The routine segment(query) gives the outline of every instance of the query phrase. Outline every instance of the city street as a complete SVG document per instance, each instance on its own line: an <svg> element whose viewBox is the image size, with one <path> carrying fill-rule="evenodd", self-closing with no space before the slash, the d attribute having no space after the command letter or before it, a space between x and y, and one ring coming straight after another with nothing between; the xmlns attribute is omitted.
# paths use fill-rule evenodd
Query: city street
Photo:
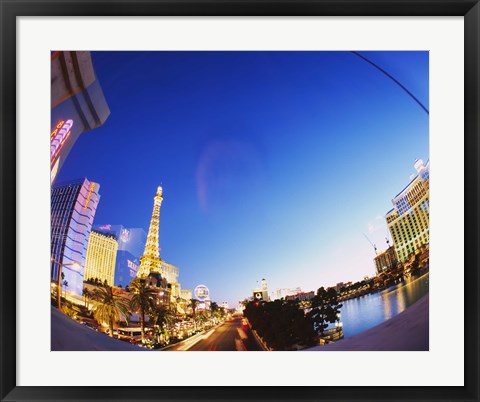
<svg viewBox="0 0 480 402"><path fill-rule="evenodd" d="M255 339L251 331L247 325L242 325L242 317L234 317L233 319L224 323L218 327L208 331L190 344L188 341L178 347L169 349L170 350L206 351L261 351L262 349Z"/></svg>

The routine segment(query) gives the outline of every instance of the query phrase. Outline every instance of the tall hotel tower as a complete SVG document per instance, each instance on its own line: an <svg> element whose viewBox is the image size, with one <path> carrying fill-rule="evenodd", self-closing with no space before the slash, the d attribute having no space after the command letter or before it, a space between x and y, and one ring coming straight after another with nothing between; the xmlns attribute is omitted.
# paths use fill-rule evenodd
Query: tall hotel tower
<svg viewBox="0 0 480 402"><path fill-rule="evenodd" d="M387 212L386 217L387 224L394 243L394 247L397 258L400 262L405 261L412 254L422 246L429 244L429 162L425 165L422 160L415 161L415 168L418 174L392 201L394 208Z"/></svg>
<svg viewBox="0 0 480 402"><path fill-rule="evenodd" d="M95 213L100 198L99 191L100 185L86 179L53 185L51 193L51 280L56 282L60 263L65 276L64 280L69 284L65 287L66 291L81 296L83 287L84 271L88 242Z"/></svg>
<svg viewBox="0 0 480 402"><path fill-rule="evenodd" d="M111 234L104 234L94 230L92 230L89 238L85 265L84 274L84 279L98 279L102 283L106 282L110 286L114 285L115 270L118 247L118 243L116 237Z"/></svg>
<svg viewBox="0 0 480 402"><path fill-rule="evenodd" d="M137 275L138 278L146 278L151 273L156 273L160 274L161 270L161 263L159 249L159 236L160 214L160 209L163 199L162 195L163 193L160 185L154 198L154 205L145 247L143 256L140 259L140 266Z"/></svg>

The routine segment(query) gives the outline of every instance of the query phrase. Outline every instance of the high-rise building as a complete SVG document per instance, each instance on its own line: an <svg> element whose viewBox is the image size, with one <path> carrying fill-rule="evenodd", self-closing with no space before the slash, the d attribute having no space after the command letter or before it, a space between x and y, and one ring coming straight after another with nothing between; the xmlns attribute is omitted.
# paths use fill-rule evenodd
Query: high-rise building
<svg viewBox="0 0 480 402"><path fill-rule="evenodd" d="M117 251L115 270L114 279L114 285L117 286L125 287L130 285L130 282L136 278L139 266L139 258L137 258L127 251L123 250Z"/></svg>
<svg viewBox="0 0 480 402"><path fill-rule="evenodd" d="M109 234L103 234L96 231L92 230L89 238L85 265L84 276L85 279L97 279L101 282L106 283L110 286L114 286L114 279L116 260L118 245L116 237Z"/></svg>
<svg viewBox="0 0 480 402"><path fill-rule="evenodd" d="M386 219L389 231L393 240L393 244L398 261L403 262L413 253L422 246L429 243L429 162L425 165L422 160L415 161L415 168L418 174L413 179L392 201L394 208L386 213Z"/></svg>
<svg viewBox="0 0 480 402"><path fill-rule="evenodd" d="M128 228L120 224L95 224L93 228L95 230L102 233L109 233L114 235L117 239L119 251L127 251L137 259L139 259L143 252L147 237L147 234L143 228Z"/></svg>
<svg viewBox="0 0 480 402"><path fill-rule="evenodd" d="M143 228L127 228L122 225L116 224L97 224L93 226L95 230L101 233L113 235L117 238L118 246L115 269L114 281L114 285L125 287L130 284L131 281L136 278L140 262L140 257L146 244L147 234Z"/></svg>
<svg viewBox="0 0 480 402"><path fill-rule="evenodd" d="M90 51L54 51L51 55L51 174L51 183L53 183L62 166L74 144L80 135L85 132L101 126L109 116L110 111L94 71Z"/></svg>
<svg viewBox="0 0 480 402"><path fill-rule="evenodd" d="M89 237L100 196L99 192L100 184L85 179L54 185L51 190L51 281L57 282L60 266L64 277L66 291L82 296L85 262Z"/></svg>

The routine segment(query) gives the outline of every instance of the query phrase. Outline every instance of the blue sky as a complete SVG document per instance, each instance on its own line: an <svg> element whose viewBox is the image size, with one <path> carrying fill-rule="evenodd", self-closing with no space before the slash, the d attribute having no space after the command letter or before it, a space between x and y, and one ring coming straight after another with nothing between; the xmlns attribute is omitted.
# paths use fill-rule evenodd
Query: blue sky
<svg viewBox="0 0 480 402"><path fill-rule="evenodd" d="M148 229L156 187L161 184L164 190L160 230L161 258L179 267L181 287L193 289L198 283L209 286L212 300L232 304L249 296L257 281L266 278L270 289L299 286L306 291L374 274L373 249L364 236L364 232L382 251L386 246L384 237L389 236L383 215L391 208L391 199L409 182L415 158L428 159L428 114L395 83L352 52L92 52L94 67L112 113L103 126L80 136L59 174L57 182L82 177L100 183L101 198L94 221ZM360 52L397 79L428 108L428 52Z"/></svg>

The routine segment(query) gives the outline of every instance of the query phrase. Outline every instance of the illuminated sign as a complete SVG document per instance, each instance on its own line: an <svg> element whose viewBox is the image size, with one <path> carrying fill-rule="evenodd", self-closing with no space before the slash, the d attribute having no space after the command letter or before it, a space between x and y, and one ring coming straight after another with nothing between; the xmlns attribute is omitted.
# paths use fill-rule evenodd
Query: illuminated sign
<svg viewBox="0 0 480 402"><path fill-rule="evenodd" d="M111 224L106 224L108 225L100 226L99 229L102 230L110 230L111 228Z"/></svg>
<svg viewBox="0 0 480 402"><path fill-rule="evenodd" d="M70 119L66 121L60 121L52 132L51 135L51 164L53 165L60 151L64 145L71 133L71 129L73 125L73 120Z"/></svg>
<svg viewBox="0 0 480 402"><path fill-rule="evenodd" d="M58 158L53 167L51 170L51 184L52 184L58 172L58 170L60 158Z"/></svg>
<svg viewBox="0 0 480 402"><path fill-rule="evenodd" d="M95 187L95 183L91 183L90 189L85 202L84 209L87 209L89 203L91 199L92 192L94 191Z"/></svg>
<svg viewBox="0 0 480 402"><path fill-rule="evenodd" d="M203 301L205 301L209 296L209 289L204 285L199 285L195 288L194 293L194 294L198 300Z"/></svg>
<svg viewBox="0 0 480 402"><path fill-rule="evenodd" d="M120 235L120 240L123 242L127 242L129 239L130 231L129 233L128 229L123 229Z"/></svg>
<svg viewBox="0 0 480 402"><path fill-rule="evenodd" d="M130 277L135 278L137 274L138 270L138 265L133 262L129 260L127 260L127 264L129 269Z"/></svg>

